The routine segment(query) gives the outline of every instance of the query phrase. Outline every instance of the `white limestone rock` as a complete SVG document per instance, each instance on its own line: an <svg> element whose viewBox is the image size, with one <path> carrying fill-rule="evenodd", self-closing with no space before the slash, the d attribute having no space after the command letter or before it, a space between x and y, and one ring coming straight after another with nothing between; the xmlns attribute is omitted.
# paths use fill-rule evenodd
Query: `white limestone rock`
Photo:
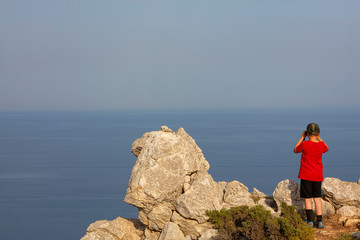
<svg viewBox="0 0 360 240"><path fill-rule="evenodd" d="M273 193L274 200L276 201L278 209L280 210L281 204L283 202L284 202L288 205L293 205L297 207L298 209L302 209L304 204L304 202L300 197L300 184L292 180L288 179L287 179L278 183L277 187Z"/></svg>
<svg viewBox="0 0 360 240"><path fill-rule="evenodd" d="M184 240L185 237L179 228L178 225L172 222L166 222L158 240Z"/></svg>
<svg viewBox="0 0 360 240"><path fill-rule="evenodd" d="M222 185L215 182L212 178L210 174L206 173L199 172L195 177L189 190L184 193L178 197L174 203L176 209L183 217L196 220L200 223L204 223L208 218L205 213L206 210L220 210L222 207L223 192Z"/></svg>
<svg viewBox="0 0 360 240"><path fill-rule="evenodd" d="M250 192L249 192L247 187L243 184L238 181L234 181L227 183L227 184L224 190L225 191L224 196L224 203L230 205L231 207L234 206L246 205L250 206L250 207L255 205L255 203Z"/></svg>
<svg viewBox="0 0 360 240"><path fill-rule="evenodd" d="M344 206L340 208L341 209L336 210L336 214L338 214L342 216L349 217L357 216L360 217L360 209L356 207L352 206Z"/></svg>
<svg viewBox="0 0 360 240"><path fill-rule="evenodd" d="M207 231L207 230L212 229L213 225L209 222L202 223L198 223L198 221L190 219L185 218L175 211L174 211L172 216L171 221L175 223L179 226L181 230L184 234L189 236L193 239L197 239L200 235Z"/></svg>
<svg viewBox="0 0 360 240"><path fill-rule="evenodd" d="M215 229L209 229L208 231L204 232L198 240L213 240L214 237L218 235L218 231Z"/></svg>
<svg viewBox="0 0 360 240"><path fill-rule="evenodd" d="M324 190L325 199L331 203L337 208L339 208L343 206L354 206L358 208L360 208L360 185L354 182L348 182L339 180L341 179L333 178L325 178L322 185L323 192Z"/></svg>
<svg viewBox="0 0 360 240"><path fill-rule="evenodd" d="M88 228L86 235L81 238L81 240L99 240L103 239L112 240L140 240L144 232L144 227L140 221L136 219L126 219L119 217L112 221L101 220L91 224Z"/></svg>
<svg viewBox="0 0 360 240"><path fill-rule="evenodd" d="M145 133L142 138L136 140L133 144L132 151L138 158L136 163L133 168L126 195L125 202L133 205L139 208L151 210L155 206L164 202L171 202L181 195L185 181L185 177L197 172L206 172L209 168L209 164L205 159L200 148L196 144L194 140L181 128L175 133L162 127L164 130Z"/></svg>

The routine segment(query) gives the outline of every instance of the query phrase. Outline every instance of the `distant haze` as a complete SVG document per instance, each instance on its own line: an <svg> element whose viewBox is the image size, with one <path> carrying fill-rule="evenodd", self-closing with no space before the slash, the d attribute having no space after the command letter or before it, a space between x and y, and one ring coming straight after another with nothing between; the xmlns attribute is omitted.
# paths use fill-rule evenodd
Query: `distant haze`
<svg viewBox="0 0 360 240"><path fill-rule="evenodd" d="M35 110L140 109L225 108L264 107L302 107L306 106L333 107L351 106L360 107L360 1L209 1L129 1L95 0L62 1L48 0L0 0L0 111Z"/></svg>

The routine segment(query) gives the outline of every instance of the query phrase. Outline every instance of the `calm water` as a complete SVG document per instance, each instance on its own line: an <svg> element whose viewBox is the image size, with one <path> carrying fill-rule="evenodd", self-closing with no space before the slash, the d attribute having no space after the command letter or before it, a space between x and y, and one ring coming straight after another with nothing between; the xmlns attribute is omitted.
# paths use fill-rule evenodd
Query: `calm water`
<svg viewBox="0 0 360 240"><path fill-rule="evenodd" d="M288 178L297 180L300 156L291 152L307 123L316 121L320 126L323 138L330 147L330 151L324 155L325 175L348 181L357 181L360 176L359 148L360 142L360 109L310 111L300 110L257 110L154 111L84 112L42 112L0 113L0 238L5 240L20 239L36 240L43 239L63 240L72 239L80 239L85 233L87 226L94 221L104 219L112 220L118 216L128 218L137 217L137 209L123 202L131 170L136 160L130 151L132 143L145 132L159 129L161 125L166 125L175 130L182 126L195 139L210 164L210 173L216 181L228 181L237 180L248 186L251 191L254 186L270 196L278 182Z"/></svg>

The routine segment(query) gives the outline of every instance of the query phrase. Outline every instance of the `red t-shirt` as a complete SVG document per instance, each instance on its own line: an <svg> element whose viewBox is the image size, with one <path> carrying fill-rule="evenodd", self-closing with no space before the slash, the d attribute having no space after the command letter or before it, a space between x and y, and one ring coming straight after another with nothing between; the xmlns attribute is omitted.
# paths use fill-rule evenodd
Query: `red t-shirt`
<svg viewBox="0 0 360 240"><path fill-rule="evenodd" d="M323 181L323 173L322 154L328 150L324 142L318 141L320 142L313 142L309 140L307 141L303 141L296 149L298 153L302 152L300 169L298 177L300 179L312 181Z"/></svg>

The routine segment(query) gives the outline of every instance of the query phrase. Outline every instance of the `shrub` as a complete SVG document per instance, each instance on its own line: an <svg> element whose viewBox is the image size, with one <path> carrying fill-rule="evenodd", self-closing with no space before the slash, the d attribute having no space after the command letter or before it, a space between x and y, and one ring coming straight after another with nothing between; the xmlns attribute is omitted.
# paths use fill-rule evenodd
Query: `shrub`
<svg viewBox="0 0 360 240"><path fill-rule="evenodd" d="M266 210L261 204L250 208L246 206L233 207L228 210L224 209L218 211L214 210L205 212L209 217L210 222L214 224L215 228L219 229L219 234L216 239L219 240L236 240L245 238L253 240L261 240L265 239L274 240L313 240L313 229L307 226L302 220L300 216L296 211L295 206L289 206L283 203L281 217L275 217L271 215L270 211Z"/></svg>

